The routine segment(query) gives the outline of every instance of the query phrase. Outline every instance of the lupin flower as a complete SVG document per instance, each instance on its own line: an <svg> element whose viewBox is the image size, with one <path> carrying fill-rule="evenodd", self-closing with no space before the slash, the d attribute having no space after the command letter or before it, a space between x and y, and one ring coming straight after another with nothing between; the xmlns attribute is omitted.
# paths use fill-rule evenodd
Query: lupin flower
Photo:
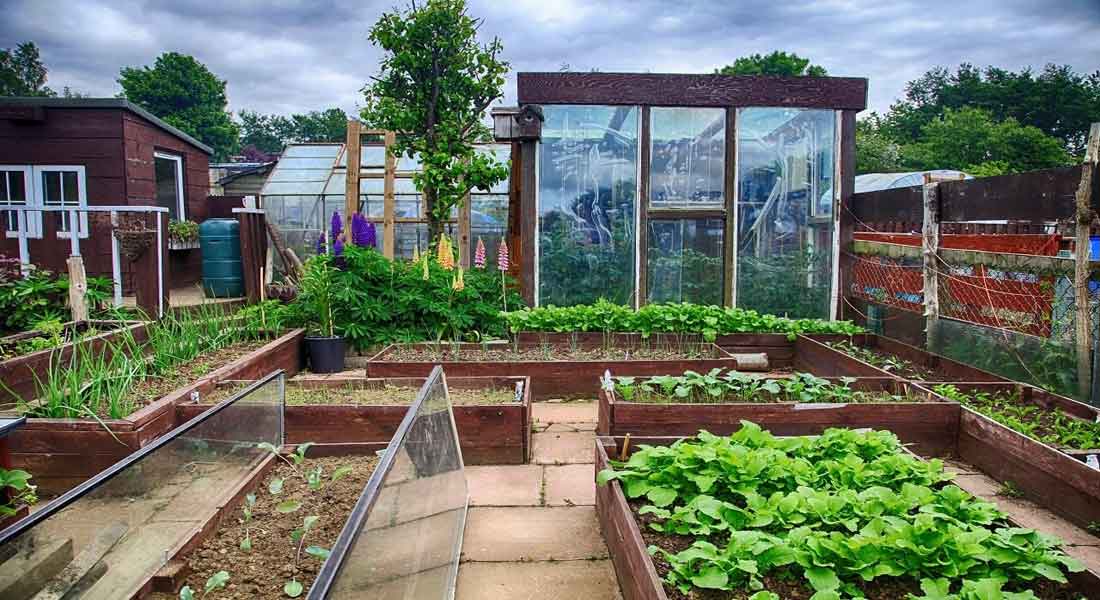
<svg viewBox="0 0 1100 600"><path fill-rule="evenodd" d="M319 235L316 242L316 254L319 255L326 253L325 244L325 233L323 230Z"/></svg>
<svg viewBox="0 0 1100 600"><path fill-rule="evenodd" d="M459 266L452 284L452 289L457 292L464 290L464 284L463 269Z"/></svg>
<svg viewBox="0 0 1100 600"><path fill-rule="evenodd" d="M419 244L418 246L418 242L414 247L414 252L412 258L412 262L418 262L420 259Z"/></svg>
<svg viewBox="0 0 1100 600"><path fill-rule="evenodd" d="M441 267L448 271L453 270L455 261L454 260L452 245L445 234L441 234L438 246L438 261Z"/></svg>
<svg viewBox="0 0 1100 600"><path fill-rule="evenodd" d="M339 238L343 231L342 221L340 215L337 211L334 210L330 225L331 233L331 239L335 240Z"/></svg>
<svg viewBox="0 0 1100 600"><path fill-rule="evenodd" d="M374 224L370 222L361 214L357 212L352 215L350 227L351 229L351 240L354 245L361 247L376 247L376 233Z"/></svg>
<svg viewBox="0 0 1100 600"><path fill-rule="evenodd" d="M421 258L422 263L423 267L423 280L427 281L430 277L429 272L429 264L430 255L426 252Z"/></svg>
<svg viewBox="0 0 1100 600"><path fill-rule="evenodd" d="M338 257L343 256L344 245L341 239L337 238L333 244L333 254Z"/></svg>
<svg viewBox="0 0 1100 600"><path fill-rule="evenodd" d="M486 253L484 243L479 235L477 242L474 258L474 264L475 268L482 269L486 268Z"/></svg>
<svg viewBox="0 0 1100 600"><path fill-rule="evenodd" d="M509 268L509 253L506 241L502 239L498 249L498 261L497 268L502 272L506 272Z"/></svg>

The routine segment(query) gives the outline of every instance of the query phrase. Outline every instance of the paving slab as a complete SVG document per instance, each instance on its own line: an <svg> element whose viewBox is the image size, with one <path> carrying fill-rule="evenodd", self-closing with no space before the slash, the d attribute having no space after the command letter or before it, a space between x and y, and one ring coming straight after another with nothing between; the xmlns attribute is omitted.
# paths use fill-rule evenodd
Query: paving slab
<svg viewBox="0 0 1100 600"><path fill-rule="evenodd" d="M582 401L578 402L537 402L532 404L532 417L534 422L539 423L596 423L598 416L596 403L592 401Z"/></svg>
<svg viewBox="0 0 1100 600"><path fill-rule="evenodd" d="M480 466L465 467L465 471L468 482L471 506L538 506L541 502L543 466L533 465Z"/></svg>
<svg viewBox="0 0 1100 600"><path fill-rule="evenodd" d="M594 600L621 600L613 568L609 560L521 563L510 562L498 563L471 562L462 564L459 570L456 600L559 600L563 599Z"/></svg>
<svg viewBox="0 0 1100 600"><path fill-rule="evenodd" d="M545 489L544 496L546 505L551 506L595 505L594 465L588 464L574 464L576 465L545 466Z"/></svg>
<svg viewBox="0 0 1100 600"><path fill-rule="evenodd" d="M466 526L463 545L463 559L469 561L495 562L599 559L609 557L601 534L594 507L578 506L574 507L475 507L470 509Z"/></svg>
<svg viewBox="0 0 1100 600"><path fill-rule="evenodd" d="M594 462L595 442L595 432L563 432L559 433L545 432L540 432L532 434L532 462L539 464L590 464Z"/></svg>

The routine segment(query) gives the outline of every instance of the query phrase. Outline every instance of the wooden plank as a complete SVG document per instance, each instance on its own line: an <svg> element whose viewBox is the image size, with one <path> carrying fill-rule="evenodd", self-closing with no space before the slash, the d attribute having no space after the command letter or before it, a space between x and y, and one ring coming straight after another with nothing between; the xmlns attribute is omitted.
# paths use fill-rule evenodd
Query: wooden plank
<svg viewBox="0 0 1100 600"><path fill-rule="evenodd" d="M837 302L834 313L839 319L845 312L846 297L851 293L853 260L851 255L854 232L857 224L853 212L855 165L856 160L855 146L856 111L846 110L841 113L841 138L840 159L841 171L839 179L840 183L840 196L835 208L838 213L837 223L839 228L838 245L839 253L837 263L834 268L839 269L839 286Z"/></svg>
<svg viewBox="0 0 1100 600"><path fill-rule="evenodd" d="M736 175L737 121L735 108L726 108L725 119L725 158L723 184L726 211L724 224L723 259L723 304L728 307L734 306L737 269L735 249L738 237L737 180Z"/></svg>
<svg viewBox="0 0 1100 600"><path fill-rule="evenodd" d="M1092 123L1084 162L1081 168L1081 177L1076 193L1075 264L1075 342L1077 369L1078 395L1083 398L1089 397L1091 389L1092 343L1092 325L1091 296L1089 292L1090 228L1094 215L1090 198L1092 190L1092 179L1100 157L1100 123Z"/></svg>
<svg viewBox="0 0 1100 600"><path fill-rule="evenodd" d="M358 211L360 195L361 134L360 136L361 125L360 120L348 118L345 149L346 163L345 207L344 212L345 221L350 224L351 215Z"/></svg>
<svg viewBox="0 0 1100 600"><path fill-rule="evenodd" d="M383 254L386 258L393 259L395 254L395 239L396 231L394 219L395 215L395 182L396 158L392 153L396 138L395 133L387 130L384 134L385 151L383 223ZM427 247L422 251L428 251Z"/></svg>
<svg viewBox="0 0 1100 600"><path fill-rule="evenodd" d="M940 314L939 297L939 245L940 231L939 226L938 183L932 183L926 174L926 182L923 187L923 197L922 201L923 211L922 250L923 270L922 268L924 313L926 320L926 341L929 351L939 350L939 318Z"/></svg>
<svg viewBox="0 0 1100 600"><path fill-rule="evenodd" d="M638 211L637 244L638 260L637 287L635 291L635 308L646 305L648 298L649 231L648 224L648 209L650 204L651 166L651 138L652 134L650 106L642 106L641 111L640 153L639 202L635 203Z"/></svg>
<svg viewBox="0 0 1100 600"><path fill-rule="evenodd" d="M519 263L520 292L525 302L530 306L535 306L538 295L536 287L536 247L538 236L538 214L536 176L537 170L536 157L537 143L533 141L523 141L520 145L522 150L520 156L521 160L520 173L521 188L520 197L521 210L520 221L521 227L519 235L521 241ZM515 269L516 261L512 261Z"/></svg>
<svg viewBox="0 0 1100 600"><path fill-rule="evenodd" d="M517 94L519 104L583 104L610 105L697 106L722 107L767 106L864 110L867 98L867 80L862 78L732 76L708 74L522 72L517 75Z"/></svg>

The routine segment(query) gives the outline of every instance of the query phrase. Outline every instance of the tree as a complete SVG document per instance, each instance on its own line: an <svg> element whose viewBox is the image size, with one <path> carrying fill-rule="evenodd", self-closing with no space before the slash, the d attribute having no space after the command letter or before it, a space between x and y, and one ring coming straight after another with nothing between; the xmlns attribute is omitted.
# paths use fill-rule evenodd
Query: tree
<svg viewBox="0 0 1100 600"><path fill-rule="evenodd" d="M882 118L877 114L873 112L867 117L856 122L856 174L897 172L904 170L901 161L901 146L895 142L883 131Z"/></svg>
<svg viewBox="0 0 1100 600"><path fill-rule="evenodd" d="M944 169L956 169L984 176L1069 165L1074 161L1063 147L1061 141L1035 127L1021 124L1012 117L998 122L989 112L978 108L968 107L959 109L945 109L942 118L933 119L922 127L919 141L902 147L902 161L913 170Z"/></svg>
<svg viewBox="0 0 1100 600"><path fill-rule="evenodd" d="M811 64L809 59L803 58L796 54L782 51L774 51L766 55L756 54L736 59L734 63L716 70L716 74L729 75L751 75L784 76L792 77L799 76L827 77L826 68Z"/></svg>
<svg viewBox="0 0 1100 600"><path fill-rule="evenodd" d="M346 140L347 114L340 108L331 108L323 111L315 111L287 116L269 115L243 110L239 113L240 125L240 144L243 149L251 146L253 150L268 155L280 154L287 143L302 142L308 143L329 142L342 142Z"/></svg>
<svg viewBox="0 0 1100 600"><path fill-rule="evenodd" d="M216 160L224 160L236 151L238 140L238 127L231 119L227 107L226 82L217 78L207 67L191 56L169 51L159 56L152 67L122 67L118 81L124 90L121 95L213 148Z"/></svg>
<svg viewBox="0 0 1100 600"><path fill-rule="evenodd" d="M991 66L982 69L963 63L953 73L942 67L931 69L919 78L907 84L904 97L892 106L886 118L886 126L891 137L899 143L917 141L924 125L944 115L946 110L973 107L985 110L998 122L1012 118L1022 124L1033 126L1059 140L1071 155L1082 156L1090 123L1100 120L1100 71L1087 75L1077 74L1070 66L1049 64L1037 75L1028 68L1015 72Z"/></svg>
<svg viewBox="0 0 1100 600"><path fill-rule="evenodd" d="M399 132L393 154L418 157L424 169L413 176L414 185L424 194L431 238L437 240L450 213L472 189L487 190L508 176L508 166L488 154L474 152L474 141L489 139L490 131L483 121L485 111L493 101L501 97L508 64L499 57L503 46L497 37L482 46L476 37L481 21L468 16L465 0L428 0L423 4L411 3L407 9L384 14L370 31L369 39L383 50L380 72L363 90L366 99L361 114L367 126Z"/></svg>
<svg viewBox="0 0 1100 600"><path fill-rule="evenodd" d="M13 50L9 48L0 50L0 96L28 96L49 97L56 96L55 92L45 85L47 78L47 69L41 60L39 50L35 43L29 41L20 44Z"/></svg>

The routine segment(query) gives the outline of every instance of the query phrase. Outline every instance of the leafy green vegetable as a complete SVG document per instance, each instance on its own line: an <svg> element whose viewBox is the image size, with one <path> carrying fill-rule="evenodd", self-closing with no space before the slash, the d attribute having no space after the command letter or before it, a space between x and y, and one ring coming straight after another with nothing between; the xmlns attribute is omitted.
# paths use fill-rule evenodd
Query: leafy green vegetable
<svg viewBox="0 0 1100 600"><path fill-rule="evenodd" d="M696 403L769 402L834 403L904 401L902 397L886 393L854 390L848 386L855 379L843 378L840 384L806 373L796 373L789 377L766 379L731 370L723 373L721 368L714 368L704 375L690 370L679 376L669 375L655 376L644 379L636 377L616 377L613 382L615 391L624 401L644 403Z"/></svg>
<svg viewBox="0 0 1100 600"><path fill-rule="evenodd" d="M949 399L960 403L1014 430L1054 447L1081 450L1089 450L1100 448L1100 423L1077 418L1056 407L1043 407L1022 401L1017 393L977 391L965 392L953 385L939 385L934 388L935 392Z"/></svg>

